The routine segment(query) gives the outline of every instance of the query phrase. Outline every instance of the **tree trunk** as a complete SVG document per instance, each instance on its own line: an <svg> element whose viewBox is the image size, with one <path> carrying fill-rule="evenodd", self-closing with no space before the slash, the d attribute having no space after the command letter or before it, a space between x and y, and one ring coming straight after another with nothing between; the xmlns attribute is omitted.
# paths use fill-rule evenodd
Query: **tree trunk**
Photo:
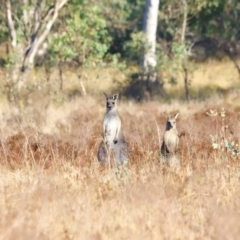
<svg viewBox="0 0 240 240"><path fill-rule="evenodd" d="M183 68L184 80L184 84L185 92L186 100L188 101L190 100L189 87L188 71L187 66L186 68L185 63L183 63L182 68Z"/></svg>
<svg viewBox="0 0 240 240"><path fill-rule="evenodd" d="M182 67L184 78L184 84L186 100L188 101L190 100L189 87L189 82L188 65L188 53L186 47L185 39L186 33L187 24L188 12L188 5L187 0L182 0L183 8L183 21L182 30L181 39L181 43L184 47L184 55L182 61Z"/></svg>
<svg viewBox="0 0 240 240"><path fill-rule="evenodd" d="M157 75L157 70L156 47L156 38L158 19L158 13L160 0L146 0L146 4L144 18L143 22L144 44L144 53L140 62L141 75L141 80L137 84L133 82L132 88L132 92L136 91L137 99L140 100L152 100L154 96L164 96L165 92L163 88L163 83L159 79Z"/></svg>
<svg viewBox="0 0 240 240"><path fill-rule="evenodd" d="M156 53L156 34L157 30L158 18L159 0L146 0L146 6L143 25L143 31L145 35L145 43L144 50L145 48L143 59L141 64L141 68L143 76L143 80L148 80L153 82L157 80L156 68L157 64L156 57L155 51Z"/></svg>

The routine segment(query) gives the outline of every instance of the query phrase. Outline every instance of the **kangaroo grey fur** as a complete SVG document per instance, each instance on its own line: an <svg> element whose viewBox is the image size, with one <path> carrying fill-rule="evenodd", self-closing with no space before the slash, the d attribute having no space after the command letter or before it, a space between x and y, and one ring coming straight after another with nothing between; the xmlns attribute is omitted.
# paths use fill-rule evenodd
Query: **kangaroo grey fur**
<svg viewBox="0 0 240 240"><path fill-rule="evenodd" d="M177 152L178 152L179 136L178 131L176 127L176 120L178 116L179 113L176 114L172 116L168 116L166 113L167 116L166 127L164 134L160 152L162 161L163 163L167 161L168 161L172 162L169 164L175 164L179 165L179 160Z"/></svg>
<svg viewBox="0 0 240 240"><path fill-rule="evenodd" d="M106 112L103 121L103 140L100 144L97 156L98 157L98 161L105 164L110 157L112 152L113 152L114 157L117 164L119 164L127 161L128 160L129 150L128 146L125 140L121 130L121 120L118 114L117 110L117 106L118 94L114 94L113 96L108 96L108 95L104 93L106 98Z"/></svg>

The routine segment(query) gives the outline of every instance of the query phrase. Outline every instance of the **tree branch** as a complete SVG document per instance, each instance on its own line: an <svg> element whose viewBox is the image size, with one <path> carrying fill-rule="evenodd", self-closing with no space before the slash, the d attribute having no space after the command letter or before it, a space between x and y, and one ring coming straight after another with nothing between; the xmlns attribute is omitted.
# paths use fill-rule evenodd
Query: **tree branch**
<svg viewBox="0 0 240 240"><path fill-rule="evenodd" d="M24 27L24 23L23 25L21 21L14 12L13 14L12 12L12 16L14 20L15 21L19 24L19 28L20 27L26 41L28 40L28 38L25 26Z"/></svg>
<svg viewBox="0 0 240 240"><path fill-rule="evenodd" d="M28 54L34 47L35 42L37 38L38 32L41 26L41 21L39 15L39 11L41 7L42 1L43 0L38 0L34 11L34 28L33 32L31 36L31 42L29 47L28 52L25 53Z"/></svg>
<svg viewBox="0 0 240 240"><path fill-rule="evenodd" d="M46 39L52 27L58 16L59 10L70 0L60 0L62 1L57 1L55 5L54 5L52 18L48 21L44 30L40 37L37 39L35 35L34 43L31 48L29 52L29 57L28 62L31 64L33 64L35 56L36 56L38 50L43 43ZM45 16L45 17L49 16L52 11L51 8L50 8L48 12ZM38 28L36 33L38 32L39 28L41 25L38 19Z"/></svg>
<svg viewBox="0 0 240 240"><path fill-rule="evenodd" d="M23 12L23 27L24 25L23 30L25 38L27 35L27 26L29 22L29 14L28 12L24 7ZM26 7L29 5L29 1L27 0L23 0L23 4L25 8Z"/></svg>
<svg viewBox="0 0 240 240"><path fill-rule="evenodd" d="M22 70L24 71L26 67L24 66L27 59L28 57L28 62L33 65L34 59L40 47L46 39L48 35L53 24L56 20L57 19L59 10L69 1L65 0L57 1L55 5L50 6L48 10L42 19L40 19L39 15L39 11L41 7L42 1L43 0L38 0L35 8L34 15L34 29L32 34L30 43L25 50L24 58L23 61L22 66ZM45 28L45 29L39 38L38 40L37 38L38 34L43 22L52 14L53 13L52 17L48 22Z"/></svg>
<svg viewBox="0 0 240 240"><path fill-rule="evenodd" d="M10 0L6 0L5 4L7 13L7 22L11 37L11 44L14 49L17 45L17 36L16 31L14 26L14 22L12 16L11 4Z"/></svg>
<svg viewBox="0 0 240 240"><path fill-rule="evenodd" d="M51 5L45 14L41 21L43 22L44 20L45 22L48 17L49 16L53 13L55 6L56 5Z"/></svg>
<svg viewBox="0 0 240 240"><path fill-rule="evenodd" d="M183 24L182 28L181 41L183 45L185 42L186 29L187 25L187 22L188 18L187 20L188 14L188 7L187 0L182 0L182 1L184 8Z"/></svg>
<svg viewBox="0 0 240 240"><path fill-rule="evenodd" d="M38 0L36 4L36 6L34 12L34 26L33 33L32 33L30 42L28 46L26 47L22 64L21 70L24 71L25 69L25 62L30 53L34 47L35 41L37 38L38 30L39 30L41 25L39 15L39 11L41 7L42 1L43 0Z"/></svg>

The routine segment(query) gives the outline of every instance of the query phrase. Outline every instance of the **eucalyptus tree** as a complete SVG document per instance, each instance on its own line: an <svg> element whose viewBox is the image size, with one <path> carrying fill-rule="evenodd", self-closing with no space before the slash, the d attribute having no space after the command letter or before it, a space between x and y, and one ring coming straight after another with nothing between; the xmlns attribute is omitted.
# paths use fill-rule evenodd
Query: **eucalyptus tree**
<svg viewBox="0 0 240 240"><path fill-rule="evenodd" d="M2 6L5 12L5 16L7 24L8 32L11 39L11 47L9 56L9 60L11 64L12 72L11 76L11 80L14 86L19 91L24 85L26 78L26 74L28 71L28 69L33 67L35 59L41 47L43 47L50 32L59 15L60 10L67 4L69 0L65 0L45 1L41 0L33 1L25 0L19 1L11 0L5 0L5 4Z"/></svg>
<svg viewBox="0 0 240 240"><path fill-rule="evenodd" d="M146 0L146 5L143 24L143 31L145 39L144 40L144 51L143 58L141 62L141 67L144 81L151 81L153 82L157 80L156 67L157 67L156 52L156 35L157 31L158 19L159 0Z"/></svg>

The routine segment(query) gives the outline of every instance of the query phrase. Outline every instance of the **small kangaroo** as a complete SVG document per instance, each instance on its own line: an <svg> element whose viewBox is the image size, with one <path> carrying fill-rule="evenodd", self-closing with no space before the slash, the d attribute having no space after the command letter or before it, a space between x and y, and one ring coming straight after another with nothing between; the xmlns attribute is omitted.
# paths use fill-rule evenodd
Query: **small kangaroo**
<svg viewBox="0 0 240 240"><path fill-rule="evenodd" d="M98 152L98 160L101 162L105 162L109 152L113 151L115 155L116 161L118 163L120 163L124 161L127 156L128 152L128 148L127 143L126 143L121 131L121 120L118 114L117 110L117 106L118 94L114 94L113 96L108 96L105 92L104 94L106 98L106 112L103 121L103 142L100 144Z"/></svg>
<svg viewBox="0 0 240 240"><path fill-rule="evenodd" d="M179 164L179 161L177 155L179 140L179 136L178 131L176 127L176 120L179 114L179 113L174 114L176 115L170 116L165 113L167 116L166 127L161 148L161 153L163 158L163 162L165 162L169 160L173 161L178 164Z"/></svg>

